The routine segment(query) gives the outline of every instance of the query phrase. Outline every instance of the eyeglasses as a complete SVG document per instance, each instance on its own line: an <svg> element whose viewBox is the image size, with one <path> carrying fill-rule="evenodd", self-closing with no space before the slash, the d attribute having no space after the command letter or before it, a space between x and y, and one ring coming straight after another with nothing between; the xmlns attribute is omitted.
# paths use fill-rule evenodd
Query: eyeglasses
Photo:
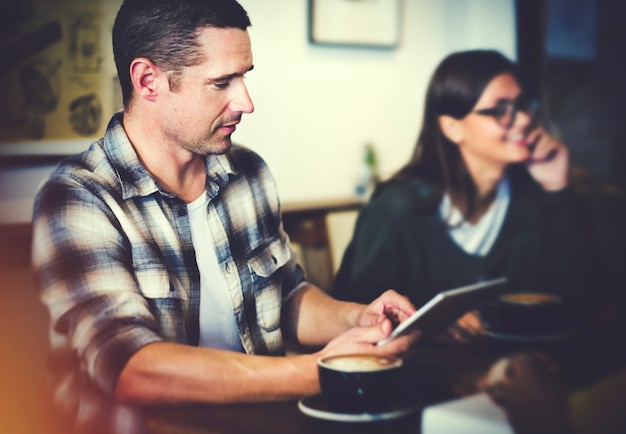
<svg viewBox="0 0 626 434"><path fill-rule="evenodd" d="M500 126L507 129L513 125L516 116L519 111L523 112L530 116L534 123L537 119L537 117L539 110L539 105L537 100L524 94L522 94L514 100L505 99L499 100L495 107L480 109L473 112L480 115L493 117Z"/></svg>

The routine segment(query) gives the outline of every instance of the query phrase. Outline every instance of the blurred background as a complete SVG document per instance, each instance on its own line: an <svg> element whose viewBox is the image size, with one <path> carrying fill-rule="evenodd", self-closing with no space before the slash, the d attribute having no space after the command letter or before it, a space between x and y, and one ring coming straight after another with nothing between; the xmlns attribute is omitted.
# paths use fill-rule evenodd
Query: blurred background
<svg viewBox="0 0 626 434"><path fill-rule="evenodd" d="M435 65L450 52L474 48L495 48L521 64L528 87L542 96L545 124L571 148L573 165L600 182L622 184L626 175L621 168L626 152L621 144L624 128L624 53L626 32L620 22L626 7L618 0L385 0L360 2L341 0L242 0L250 16L255 68L246 81L256 108L254 115L246 116L233 139L258 151L268 161L276 178L283 201L326 199L353 195L362 162L363 147L370 144L376 153L380 176L388 176L408 159L420 125L425 88ZM78 152L101 136L112 113L121 107L110 43L110 30L120 0L81 2L77 0L5 0L0 18L1 56L0 128L0 223L29 222L35 188L61 156ZM333 19L335 4L387 4L382 11L397 14L378 23L367 22L367 13L353 14L359 9L347 9L348 20ZM378 28L394 30L392 39L370 40L347 46L340 37L345 29ZM311 40L312 26L339 27L338 34L321 44Z"/></svg>
<svg viewBox="0 0 626 434"><path fill-rule="evenodd" d="M527 87L541 97L546 127L570 146L574 183L598 218L596 235L610 281L618 294L622 288L619 276L610 274L624 263L624 186L626 182L625 114L626 30L622 22L626 7L621 0L391 0L364 1L328 0L240 0L252 20L251 34L255 68L246 78L256 112L245 117L232 139L259 152L266 159L275 176L283 204L359 199L355 191L362 173L364 148L369 145L375 154L379 177L388 177L409 159L420 125L426 85L436 65L450 52L475 48L497 49L520 64ZM0 419L0 432L47 432L45 419L32 418L32 409L47 412L41 389L44 375L47 318L37 300L29 269L29 225L36 188L62 157L82 150L102 135L111 115L122 107L110 45L111 29L120 0L3 0L0 4L0 274L0 328L0 383L3 389L0 406L14 417ZM352 232L356 209L325 215L332 273Z"/></svg>

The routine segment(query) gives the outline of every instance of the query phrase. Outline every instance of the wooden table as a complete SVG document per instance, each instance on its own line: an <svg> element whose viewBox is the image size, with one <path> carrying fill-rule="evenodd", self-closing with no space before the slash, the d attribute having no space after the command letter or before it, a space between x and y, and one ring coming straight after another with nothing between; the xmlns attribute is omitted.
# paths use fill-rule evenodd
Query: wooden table
<svg viewBox="0 0 626 434"><path fill-rule="evenodd" d="M479 391L478 383L491 365L499 358L518 351L542 351L550 354L558 360L569 374L574 387L583 387L606 374L626 367L626 359L616 342L623 342L624 327L616 330L612 324L607 327L588 329L575 338L558 344L513 345L487 339L472 345L463 347L431 343L422 343L405 357L406 388L403 392L412 391L414 400L421 407L473 394ZM301 413L295 400L290 402L228 405L191 405L174 408L159 408L148 411L150 434L221 434L242 433L303 434L394 433L398 434L407 433L416 434L420 432L421 410L400 419L380 422L338 422L316 419Z"/></svg>
<svg viewBox="0 0 626 434"><path fill-rule="evenodd" d="M412 414L399 419L377 422L340 422L321 420L305 415L299 410L297 401L275 403L226 405L192 405L175 408L160 408L149 411L149 426L151 434L219 434L242 433L305 434L380 433L419 433L420 419L421 414L419 410ZM474 347L458 348L441 346L433 346L413 350L405 359L405 371L407 375L406 390L412 389L415 402L422 406L476 392L476 382L495 359L496 355L488 351L475 351Z"/></svg>

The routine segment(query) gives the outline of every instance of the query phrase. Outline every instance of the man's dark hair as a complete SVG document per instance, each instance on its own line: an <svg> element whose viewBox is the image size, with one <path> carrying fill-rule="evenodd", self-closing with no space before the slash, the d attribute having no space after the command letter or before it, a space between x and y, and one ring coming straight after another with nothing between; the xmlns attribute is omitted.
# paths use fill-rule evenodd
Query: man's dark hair
<svg viewBox="0 0 626 434"><path fill-rule="evenodd" d="M234 0L125 0L119 9L113 29L113 51L123 96L124 107L128 108L131 99L133 87L130 76L130 65L133 60L140 57L148 58L163 70L169 72L169 85L174 91L179 84L183 68L199 64L204 60L199 50L198 36L201 30L206 27L247 29L251 25L248 15L241 5Z"/></svg>

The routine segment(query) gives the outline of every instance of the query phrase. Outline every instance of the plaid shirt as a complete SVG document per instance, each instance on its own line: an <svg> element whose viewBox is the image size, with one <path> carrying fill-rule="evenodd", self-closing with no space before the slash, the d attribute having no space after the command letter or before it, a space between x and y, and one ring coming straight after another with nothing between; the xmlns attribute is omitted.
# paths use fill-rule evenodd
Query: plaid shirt
<svg viewBox="0 0 626 434"><path fill-rule="evenodd" d="M161 340L197 345L199 333L200 276L196 263L186 203L161 189L141 164L123 129L122 114L118 113L112 119L103 138L82 153L64 160L40 189L35 204L34 220L33 265L44 302L51 315L52 366L61 400L87 412L103 403L89 402L89 396L111 397L119 374L130 357L145 344ZM263 160L252 151L234 145L227 155L206 158L208 207L207 218L216 246L216 256L228 287L243 346L247 353L275 355L284 353L279 315L283 303L304 279L280 219L279 203L273 178Z"/></svg>

